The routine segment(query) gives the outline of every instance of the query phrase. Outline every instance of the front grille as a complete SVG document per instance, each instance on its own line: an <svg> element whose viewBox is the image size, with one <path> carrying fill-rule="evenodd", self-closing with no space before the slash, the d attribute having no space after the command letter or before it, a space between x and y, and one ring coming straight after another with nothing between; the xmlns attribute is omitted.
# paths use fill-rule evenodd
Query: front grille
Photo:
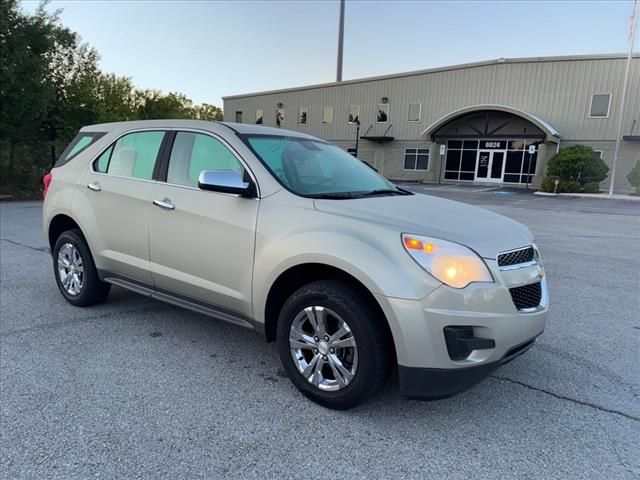
<svg viewBox="0 0 640 480"><path fill-rule="evenodd" d="M542 294L541 283L535 283L519 287L511 288L510 292L514 305L518 310L522 310L536 307L541 303Z"/></svg>
<svg viewBox="0 0 640 480"><path fill-rule="evenodd" d="M533 247L529 245L529 247L522 249L509 252L498 255L498 266L502 267L520 264L529 262L533 261L535 256Z"/></svg>

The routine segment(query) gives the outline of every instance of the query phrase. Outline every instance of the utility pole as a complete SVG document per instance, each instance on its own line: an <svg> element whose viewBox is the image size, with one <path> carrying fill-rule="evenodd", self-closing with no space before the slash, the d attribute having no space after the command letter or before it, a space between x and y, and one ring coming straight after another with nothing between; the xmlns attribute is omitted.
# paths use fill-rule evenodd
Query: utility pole
<svg viewBox="0 0 640 480"><path fill-rule="evenodd" d="M341 83L342 79L343 55L344 26L344 22L345 0L340 0L339 26L338 39L337 66L336 81Z"/></svg>
<svg viewBox="0 0 640 480"><path fill-rule="evenodd" d="M637 19L638 9L638 0L635 0L631 11L629 37L629 49L627 59L626 70L623 85L623 89L621 99L620 112L613 160L612 164L610 185L609 192L609 196L613 195L616 168L616 164L618 159L620 145L622 134L624 117L626 109L626 104L627 88L633 49Z"/></svg>

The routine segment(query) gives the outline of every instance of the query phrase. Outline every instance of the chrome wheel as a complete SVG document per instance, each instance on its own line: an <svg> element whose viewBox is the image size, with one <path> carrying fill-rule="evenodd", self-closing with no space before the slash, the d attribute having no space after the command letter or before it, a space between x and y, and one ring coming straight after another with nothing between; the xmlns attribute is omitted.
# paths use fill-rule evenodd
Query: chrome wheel
<svg viewBox="0 0 640 480"><path fill-rule="evenodd" d="M84 280L84 274L82 258L76 246L70 243L65 243L60 249L58 253L57 263L58 267L58 275L62 286L69 295L76 296L81 292Z"/></svg>
<svg viewBox="0 0 640 480"><path fill-rule="evenodd" d="M355 339L348 325L340 316L330 309L319 306L312 306L306 308L297 314L292 323L289 334L289 344L291 355L298 370L309 382L321 390L330 391L340 390L348 385L354 378L358 364L358 352Z"/></svg>

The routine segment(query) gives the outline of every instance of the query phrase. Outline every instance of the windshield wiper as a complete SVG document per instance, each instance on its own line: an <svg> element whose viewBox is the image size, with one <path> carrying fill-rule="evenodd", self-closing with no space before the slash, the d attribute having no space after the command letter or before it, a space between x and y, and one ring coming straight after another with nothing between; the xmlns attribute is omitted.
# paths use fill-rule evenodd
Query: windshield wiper
<svg viewBox="0 0 640 480"><path fill-rule="evenodd" d="M319 199L352 199L357 198L361 195L351 192L328 192L326 193L322 193L310 195L312 198Z"/></svg>
<svg viewBox="0 0 640 480"><path fill-rule="evenodd" d="M408 191L401 189L378 189L364 192L357 194L357 197L364 197L380 195L411 195L412 193Z"/></svg>

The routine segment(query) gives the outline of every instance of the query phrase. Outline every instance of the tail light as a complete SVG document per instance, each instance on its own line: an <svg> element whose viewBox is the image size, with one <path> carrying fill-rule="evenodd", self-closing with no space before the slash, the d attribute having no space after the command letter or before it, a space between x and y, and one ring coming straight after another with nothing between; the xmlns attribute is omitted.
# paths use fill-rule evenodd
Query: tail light
<svg viewBox="0 0 640 480"><path fill-rule="evenodd" d="M45 198L50 184L52 180L52 173L50 172L46 174L45 174L43 178L43 186L44 184L43 193L43 198Z"/></svg>

